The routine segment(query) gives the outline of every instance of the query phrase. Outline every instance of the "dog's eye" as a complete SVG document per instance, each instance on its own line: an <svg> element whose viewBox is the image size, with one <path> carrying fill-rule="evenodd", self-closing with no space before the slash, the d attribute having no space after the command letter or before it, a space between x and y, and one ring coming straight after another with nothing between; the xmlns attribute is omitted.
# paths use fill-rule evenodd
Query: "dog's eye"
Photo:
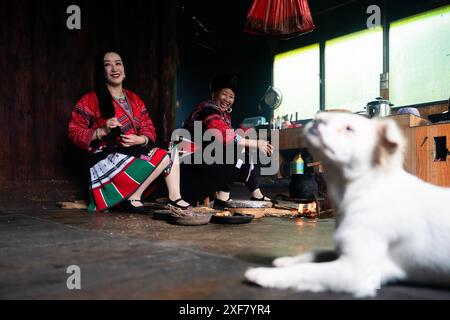
<svg viewBox="0 0 450 320"><path fill-rule="evenodd" d="M350 126L348 126L350 125L346 126L345 130L348 132L354 132L354 129Z"/></svg>

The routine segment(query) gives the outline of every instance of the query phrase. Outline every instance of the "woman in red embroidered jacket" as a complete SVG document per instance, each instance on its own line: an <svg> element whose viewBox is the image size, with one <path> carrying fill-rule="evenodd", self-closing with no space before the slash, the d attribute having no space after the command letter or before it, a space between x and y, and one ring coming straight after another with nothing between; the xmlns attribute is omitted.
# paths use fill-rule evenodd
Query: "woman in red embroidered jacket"
<svg viewBox="0 0 450 320"><path fill-rule="evenodd" d="M125 77L125 72L121 56L115 52L111 51L100 54L96 57L95 68L95 91L89 92L80 99L73 110L68 130L70 140L79 147L90 152L90 202L88 211L102 211L121 204L122 208L129 212L142 213L146 212L141 201L142 194L159 175L165 171L165 178L169 193L168 205L186 209L190 205L181 199L179 187L179 165L176 157L172 164L165 150L154 147L156 137L155 129L142 100L133 92L122 87L122 83Z"/></svg>
<svg viewBox="0 0 450 320"><path fill-rule="evenodd" d="M236 155L240 147L257 149L262 152L269 155L273 152L273 147L267 141L244 138L236 134L232 128L230 113L238 87L236 75L221 74L216 76L211 82L210 88L212 100L201 102L190 115L184 123L184 128L188 130L192 137L195 133L195 122L199 120L202 124L202 135L206 130L215 129L217 134L213 135L223 143L223 153L232 152ZM271 200L262 194L257 182L252 166L248 164L228 163L224 159L223 164L214 163L210 164L181 164L181 193L186 200L192 203L200 200L218 191L214 204L215 208L223 208L227 206L226 202L230 200L230 192L233 181L238 180L245 182L252 195L252 200ZM196 155L192 154L189 163L193 163ZM204 151L205 142L197 152Z"/></svg>

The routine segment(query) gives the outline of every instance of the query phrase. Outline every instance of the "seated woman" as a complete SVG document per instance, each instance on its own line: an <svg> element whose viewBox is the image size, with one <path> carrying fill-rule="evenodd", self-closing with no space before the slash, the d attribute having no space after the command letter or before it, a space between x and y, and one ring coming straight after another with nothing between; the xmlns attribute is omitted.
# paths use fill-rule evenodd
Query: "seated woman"
<svg viewBox="0 0 450 320"><path fill-rule="evenodd" d="M206 130L215 129L221 133L218 137L224 145L224 155L239 146L256 149L268 155L272 154L273 148L266 140L257 140L240 137L232 130L230 114L238 87L237 82L237 77L233 75L218 75L211 81L210 88L212 99L200 103L190 115L184 123L184 128L194 135L195 122L200 121L202 125L202 135ZM271 200L263 195L257 183L255 175L251 165L247 164L236 167L236 163L228 164L222 164L191 164L181 163L181 193L186 200L192 203L201 200L217 191L219 191L213 206L220 208L226 207L226 202L230 200L230 193L232 184L236 179L245 182L252 194L252 200ZM197 152L202 152L208 144L204 144ZM195 152L191 157L190 163L194 163L195 157Z"/></svg>
<svg viewBox="0 0 450 320"><path fill-rule="evenodd" d="M155 129L142 100L133 92L122 87L125 76L125 71L123 61L117 52L109 51L97 55L95 63L95 90L84 95L78 102L73 110L68 129L69 139L80 148L87 150L90 154L90 202L88 211L104 211L120 204L125 211L136 213L142 213L146 212L141 201L142 194L159 175L165 171L165 179L169 192L168 205L180 208L186 208L190 205L181 199L179 185L179 167L178 158L174 158L173 164L165 150L154 147L156 137Z"/></svg>

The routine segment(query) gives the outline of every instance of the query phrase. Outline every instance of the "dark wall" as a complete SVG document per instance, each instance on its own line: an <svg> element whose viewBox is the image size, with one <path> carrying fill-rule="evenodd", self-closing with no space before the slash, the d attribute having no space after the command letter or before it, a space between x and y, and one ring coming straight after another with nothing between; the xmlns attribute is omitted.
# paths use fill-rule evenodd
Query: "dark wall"
<svg viewBox="0 0 450 320"><path fill-rule="evenodd" d="M272 81L272 65L273 57L270 39L249 35L243 32L247 13L252 0L230 0L219 10L217 1L197 0L199 1L178 1L177 30L180 57L177 80L177 97L179 104L177 111L177 126L182 122L199 102L210 98L209 87L209 81L216 74L222 72L236 72L240 79L240 90L236 97L232 115L233 124L237 126L246 117L261 115L268 117L268 112L258 112L258 102Z"/></svg>
<svg viewBox="0 0 450 320"><path fill-rule="evenodd" d="M57 179L78 179L81 171L79 162L83 155L67 139L67 126L72 109L81 96L92 88L93 58L98 49L105 47L117 48L123 57L127 74L126 87L138 93L146 104L155 123L160 139L165 141L174 125L176 61L176 48L175 1L169 0L161 1L131 0L127 1L113 0L107 2L91 1L38 1L8 0L0 2L0 73L3 78L0 87L0 133L2 144L0 155L0 181L44 180ZM69 16L66 12L67 7L73 3L81 7L81 30L67 30L66 21Z"/></svg>
<svg viewBox="0 0 450 320"><path fill-rule="evenodd" d="M177 125L179 126L199 102L210 98L209 81L216 73L225 72L234 72L238 74L240 87L233 106L232 119L235 126L239 125L244 118L261 115L267 116L267 112L258 111L258 101L271 83L272 56L265 40L242 37L240 41L234 40L232 48L225 48L226 56L219 52L214 52L192 46L184 49L184 54L180 60L180 64L178 69L177 96L179 104L177 111Z"/></svg>

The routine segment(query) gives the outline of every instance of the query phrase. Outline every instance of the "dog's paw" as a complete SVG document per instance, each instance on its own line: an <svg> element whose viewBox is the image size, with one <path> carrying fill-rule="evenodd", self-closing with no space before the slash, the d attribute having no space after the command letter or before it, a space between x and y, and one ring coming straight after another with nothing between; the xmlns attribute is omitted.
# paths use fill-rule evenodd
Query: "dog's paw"
<svg viewBox="0 0 450 320"><path fill-rule="evenodd" d="M285 267L297 264L297 260L296 257L283 257L275 259L272 263L274 267Z"/></svg>
<svg viewBox="0 0 450 320"><path fill-rule="evenodd" d="M304 291L321 292L326 290L326 288L320 279L316 278L316 274L308 272L308 268L304 268L299 266L292 266L294 267L270 268L254 268L250 269L245 273L245 277L250 281L264 287L270 288L285 289L289 288L298 291Z"/></svg>
<svg viewBox="0 0 450 320"><path fill-rule="evenodd" d="M372 298L376 296L377 294L377 288L364 288L362 289L354 290L350 292L353 296L355 298Z"/></svg>
<svg viewBox="0 0 450 320"><path fill-rule="evenodd" d="M275 259L272 263L274 266L279 267L285 267L292 266L297 264L304 263L312 262L315 256L311 253L306 253L298 256L288 257L283 257Z"/></svg>
<svg viewBox="0 0 450 320"><path fill-rule="evenodd" d="M245 278L250 281L263 287L275 288L286 289L289 285L289 279L283 274L281 269L273 268L252 268L247 270L245 274Z"/></svg>
<svg viewBox="0 0 450 320"><path fill-rule="evenodd" d="M247 270L245 274L245 278L249 281L259 285L263 286L264 279L269 272L268 273L269 268L251 268Z"/></svg>

